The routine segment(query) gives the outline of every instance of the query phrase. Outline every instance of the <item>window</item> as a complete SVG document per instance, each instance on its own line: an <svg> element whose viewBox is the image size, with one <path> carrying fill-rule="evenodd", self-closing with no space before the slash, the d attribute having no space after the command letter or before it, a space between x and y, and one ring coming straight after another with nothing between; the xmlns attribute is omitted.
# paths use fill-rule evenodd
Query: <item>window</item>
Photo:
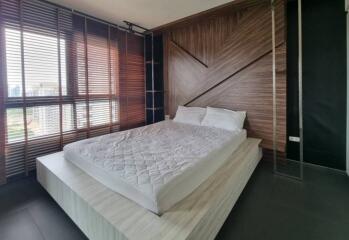
<svg viewBox="0 0 349 240"><path fill-rule="evenodd" d="M58 97L60 93L59 89L60 85L59 77L61 77L61 93L63 97L67 95L66 51L64 39L60 39L59 47L57 43L58 39L54 37L41 34L27 32L23 32L24 69L22 65L21 42L21 31L9 28L5 28L6 74L7 72L7 102L16 101L22 107L8 108L6 112L7 126L7 143L11 143L25 140L24 127L23 102L23 84L25 86L25 98L31 98L31 103L41 99L35 99L35 97L47 97L54 96ZM28 140L60 133L59 112L59 105L53 105L51 106L38 106L26 108L26 116L27 138ZM64 117L63 124L64 131L73 130L72 105L68 104L64 104L62 108ZM22 69L24 73L25 82L23 83L23 76ZM58 51L58 47L61 50L60 57ZM58 73L60 68L61 74Z"/></svg>
<svg viewBox="0 0 349 240"><path fill-rule="evenodd" d="M26 96L28 97L47 96L59 96L59 66L58 41L57 37L47 36L40 34L27 32L23 32L24 63ZM6 58L8 97L22 97L23 92L22 79L21 46L21 32L18 30L7 28L5 30ZM60 39L60 64L62 91L62 95L67 95L66 54L65 39Z"/></svg>
<svg viewBox="0 0 349 240"><path fill-rule="evenodd" d="M87 120L89 119L89 127L96 127L118 122L118 106L117 99L110 99L115 93L115 79L110 79L109 60L109 50L107 37L97 36L88 37L87 47L88 51L88 82L85 78L86 65L85 60L85 46L84 41L76 42L78 73L77 97L75 102L74 96L68 95L67 82L67 60L65 40L41 34L23 32L23 52L24 68L22 65L21 32L17 30L6 28L5 33L6 56L7 88L8 101L16 101L23 105L23 90L25 85L25 98L32 103L38 101L38 106L26 108L26 128L28 140L61 133L59 120L60 112L59 104L45 107L46 103L40 103L40 97L64 97L70 97L75 104L62 104L62 110L63 120L62 131L65 132L74 130L74 113L76 118L76 128L81 130L88 127ZM11 108L7 110L7 142L10 143L25 140L23 117L23 106L19 108ZM89 95L89 118L87 115L86 94ZM87 81L90 89L87 94ZM78 33L79 37L83 37L83 33ZM117 54L114 49L113 54Z"/></svg>
<svg viewBox="0 0 349 240"><path fill-rule="evenodd" d="M145 121L144 104L144 77L143 38L121 31L110 25L98 22L42 1L36 0L0 0L0 55L3 60L0 66L4 73L0 82L1 95L0 108L5 110L0 115L0 150L5 153L3 163L0 157L0 180L2 166L5 161L7 177L35 169L35 161L36 157L54 152L61 151L64 145L75 141L132 127L143 125Z"/></svg>

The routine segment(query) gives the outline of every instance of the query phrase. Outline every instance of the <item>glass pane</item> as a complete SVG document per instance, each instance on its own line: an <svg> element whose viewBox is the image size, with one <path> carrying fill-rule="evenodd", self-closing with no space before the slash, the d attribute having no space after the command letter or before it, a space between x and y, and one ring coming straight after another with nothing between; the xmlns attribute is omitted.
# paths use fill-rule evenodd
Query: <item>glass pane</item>
<svg viewBox="0 0 349 240"><path fill-rule="evenodd" d="M60 54L61 62L61 83L62 95L65 96L67 95L67 65L66 48L66 42L64 39L60 39L60 50L61 56Z"/></svg>
<svg viewBox="0 0 349 240"><path fill-rule="evenodd" d="M93 95L104 95L115 94L116 90L115 87L110 88L110 86L116 86L115 84L118 73L115 65L117 62L116 53L117 55L116 49L111 49L111 50L110 54L108 49L108 36L106 31L105 36L101 37L93 34L87 34L88 77L88 94ZM77 79L78 95L86 95L87 91L86 70L86 51L83 35L80 33L75 33L74 37L76 44L76 50L75 54L77 67ZM109 60L109 53L111 56Z"/></svg>
<svg viewBox="0 0 349 240"><path fill-rule="evenodd" d="M109 101L93 101L89 103L90 111L90 126L92 127L102 125L106 125L110 123L110 106Z"/></svg>
<svg viewBox="0 0 349 240"><path fill-rule="evenodd" d="M89 105L90 127L93 127L110 124L110 107L109 100L93 100L95 101L90 101ZM84 102L79 102L77 105L77 125L78 129L87 128L87 118L86 103ZM112 113L112 119L113 123L117 123L119 120L119 107L118 103L115 99L112 103L111 107Z"/></svg>
<svg viewBox="0 0 349 240"><path fill-rule="evenodd" d="M31 107L27 108L27 120L28 140L42 137L47 135L60 134L59 115L59 105L54 105L52 106L41 106ZM12 108L7 110L7 142L10 143L24 141L24 129L23 108ZM62 106L63 114L63 132L71 131L75 129L74 126L74 121L73 108L71 104L65 104Z"/></svg>
<svg viewBox="0 0 349 240"><path fill-rule="evenodd" d="M112 115L113 113L112 118L113 116L112 120L114 124L115 123L119 122L119 102L115 100L113 100L112 103Z"/></svg>
<svg viewBox="0 0 349 240"><path fill-rule="evenodd" d="M55 105L53 106L41 106L31 107L27 108L27 119L28 139L38 138L42 136L56 134L60 132L59 117L59 106Z"/></svg>
<svg viewBox="0 0 349 240"><path fill-rule="evenodd" d="M7 75L8 97L22 97L22 76L21 59L20 36L20 32L16 30L9 29L5 29L6 43L6 57Z"/></svg>
<svg viewBox="0 0 349 240"><path fill-rule="evenodd" d="M57 38L55 37L41 35L32 33L24 32L24 51L25 69L26 91L27 96L59 96L59 76L58 72L59 68L58 53ZM65 42L61 40L61 48L65 49ZM64 58L66 56L61 56ZM66 74L61 74L64 76Z"/></svg>
<svg viewBox="0 0 349 240"><path fill-rule="evenodd" d="M23 32L24 52L24 57L26 92L26 96L59 96L59 61L57 37L44 35L28 32ZM5 29L6 41L6 57L7 73L8 95L10 97L22 97L22 75L20 31L8 28ZM61 65L62 95L67 95L67 82L66 59L66 48L65 39L60 40Z"/></svg>
<svg viewBox="0 0 349 240"><path fill-rule="evenodd" d="M89 68L88 73L89 95L108 95L110 91L109 64L110 64L109 60L108 45L107 38L104 38L92 35L88 35L88 47L87 45L88 52L88 64Z"/></svg>
<svg viewBox="0 0 349 240"><path fill-rule="evenodd" d="M12 108L6 110L7 130L7 143L12 143L22 141L24 140L24 126L23 109L21 108Z"/></svg>
<svg viewBox="0 0 349 240"><path fill-rule="evenodd" d="M75 53L74 52L72 53L75 54L76 61L76 70L77 86L77 91L78 95L85 95L87 90L86 85L86 58L85 49L84 38L82 34L76 33L74 36L75 46L76 48Z"/></svg>
<svg viewBox="0 0 349 240"><path fill-rule="evenodd" d="M86 103L84 102L78 102L76 105L76 116L77 128L80 129L87 128L87 110Z"/></svg>
<svg viewBox="0 0 349 240"><path fill-rule="evenodd" d="M73 131L75 129L74 124L74 113L72 104L65 104L62 106L63 116L62 114L63 120L63 132Z"/></svg>
<svg viewBox="0 0 349 240"><path fill-rule="evenodd" d="M297 1L287 1L287 8L283 9L287 11L285 22L287 24L286 31L287 43L285 47L286 51L285 59L287 59L287 67L286 65L286 61L281 61L282 55L277 53L281 53L282 48L278 47L275 48L276 56L276 69L286 69L285 76L276 73L276 98L281 100L278 89L287 89L286 108L283 108L282 105L277 102L276 111L277 120L276 131L278 138L284 137L285 145L280 141L276 142L277 151L274 160L276 173L288 176L294 178L302 178L302 164L300 160L301 156L300 138L299 105L299 94L302 94L299 91L299 50L301 50L301 45L299 45L299 20L298 10L299 6ZM282 116L287 116L287 123L283 122ZM286 127L286 136L282 135L284 133L279 129L283 129ZM287 124L284 126L281 124Z"/></svg>

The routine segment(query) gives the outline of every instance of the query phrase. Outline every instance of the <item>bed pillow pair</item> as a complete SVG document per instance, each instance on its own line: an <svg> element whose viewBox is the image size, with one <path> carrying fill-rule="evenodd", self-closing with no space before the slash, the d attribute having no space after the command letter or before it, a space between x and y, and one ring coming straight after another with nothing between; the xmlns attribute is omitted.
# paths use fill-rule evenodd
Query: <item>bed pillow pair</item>
<svg viewBox="0 0 349 240"><path fill-rule="evenodd" d="M196 125L206 126L219 128L231 131L234 131L243 129L244 121L246 117L246 111L233 111L225 109L208 107L207 108L191 107L187 107L179 106L174 121L177 122L186 123Z"/></svg>

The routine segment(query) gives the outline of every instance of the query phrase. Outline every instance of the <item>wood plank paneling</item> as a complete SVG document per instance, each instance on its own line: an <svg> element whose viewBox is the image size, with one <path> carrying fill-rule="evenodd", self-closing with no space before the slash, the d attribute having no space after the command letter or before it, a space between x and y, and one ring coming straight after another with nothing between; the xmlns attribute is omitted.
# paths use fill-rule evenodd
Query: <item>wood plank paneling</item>
<svg viewBox="0 0 349 240"><path fill-rule="evenodd" d="M170 95L171 103L180 103L184 102L189 98L197 91L197 86L201 84L201 81L204 77L208 68L199 63L175 44L173 44L171 40L169 43L169 60L171 64L169 64L168 69L171 78L176 79L176 81L170 81L170 89L169 93ZM173 113L177 107L174 105L170 112ZM187 70L190 69L190 71ZM190 81L187 80L190 79Z"/></svg>
<svg viewBox="0 0 349 240"><path fill-rule="evenodd" d="M262 147L271 149L273 144L272 139L272 55L271 9L270 2L262 1L258 4L251 5L247 4L245 8L239 2L237 11L219 12L223 14L212 13L212 17L202 21L196 21L192 20L186 25L182 23L179 27L173 26L165 31L165 62L168 72L165 76L167 99L167 113L174 115L178 105L197 106L207 107L205 106L221 107L234 110L246 110L248 114L246 125L249 136L263 139ZM276 7L276 33L277 55L277 123L277 142L279 151L284 152L286 144L286 74L285 16L284 0L278 0Z"/></svg>
<svg viewBox="0 0 349 240"><path fill-rule="evenodd" d="M185 48L189 52L194 56L207 65L211 65L211 63L215 60L215 56L218 51L221 47L223 43L230 34L230 33L234 31L240 17L238 14L224 16L219 18L206 21L201 24L190 25L185 28L180 28L176 30L171 32L171 36L172 40Z"/></svg>

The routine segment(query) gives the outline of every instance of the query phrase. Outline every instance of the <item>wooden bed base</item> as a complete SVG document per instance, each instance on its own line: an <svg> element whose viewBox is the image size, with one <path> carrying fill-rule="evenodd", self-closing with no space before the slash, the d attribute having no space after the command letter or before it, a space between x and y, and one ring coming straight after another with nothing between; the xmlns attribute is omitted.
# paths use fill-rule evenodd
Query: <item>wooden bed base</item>
<svg viewBox="0 0 349 240"><path fill-rule="evenodd" d="M261 140L248 138L232 155L226 163L202 184L190 195L161 216L156 215L109 189L66 160L61 152L38 158L37 163L37 178L41 184L90 240L108 240L131 239L153 240L160 239L214 239L230 212L249 179L262 156L259 146Z"/></svg>

